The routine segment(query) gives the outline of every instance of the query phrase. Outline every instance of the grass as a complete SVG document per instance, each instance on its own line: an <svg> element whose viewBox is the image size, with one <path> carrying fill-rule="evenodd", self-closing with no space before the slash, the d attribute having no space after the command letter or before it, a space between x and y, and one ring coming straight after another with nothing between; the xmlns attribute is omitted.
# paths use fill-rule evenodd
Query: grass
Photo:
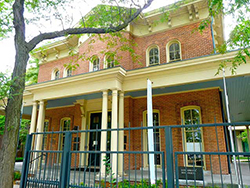
<svg viewBox="0 0 250 188"><path fill-rule="evenodd" d="M14 161L18 162L22 162L23 161L23 157L16 157L16 160Z"/></svg>

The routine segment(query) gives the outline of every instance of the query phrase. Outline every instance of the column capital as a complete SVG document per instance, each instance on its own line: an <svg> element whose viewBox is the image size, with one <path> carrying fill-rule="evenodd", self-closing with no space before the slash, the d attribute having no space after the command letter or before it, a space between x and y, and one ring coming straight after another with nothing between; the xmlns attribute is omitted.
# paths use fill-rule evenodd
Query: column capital
<svg viewBox="0 0 250 188"><path fill-rule="evenodd" d="M120 97L124 97L124 92L123 91L119 91L119 95Z"/></svg>
<svg viewBox="0 0 250 188"><path fill-rule="evenodd" d="M38 103L38 101L32 101L33 106L36 106Z"/></svg>
<svg viewBox="0 0 250 188"><path fill-rule="evenodd" d="M102 90L102 96L104 96L108 95L108 90Z"/></svg>
<svg viewBox="0 0 250 188"><path fill-rule="evenodd" d="M118 94L118 90L117 89L113 89L112 91L112 95L117 95Z"/></svg>
<svg viewBox="0 0 250 188"><path fill-rule="evenodd" d="M44 100L40 100L39 103L39 105L44 105L45 103L45 101Z"/></svg>

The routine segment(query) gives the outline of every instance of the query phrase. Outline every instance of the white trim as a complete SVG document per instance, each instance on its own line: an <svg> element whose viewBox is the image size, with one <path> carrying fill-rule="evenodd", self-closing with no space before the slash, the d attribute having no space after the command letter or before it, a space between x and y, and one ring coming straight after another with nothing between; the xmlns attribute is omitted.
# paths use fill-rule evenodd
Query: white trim
<svg viewBox="0 0 250 188"><path fill-rule="evenodd" d="M166 51L167 63L175 61L182 60L182 53L181 44L179 40L175 39L170 41L169 41L166 46ZM170 45L174 44L172 43L178 43L179 44L180 54L180 59L172 60L170 62L170 58L169 51Z"/></svg>
<svg viewBox="0 0 250 188"><path fill-rule="evenodd" d="M143 142L143 151L148 151L147 146L148 146L147 137L147 129L144 129L143 132L143 141L140 142ZM147 125L147 110L144 110L143 113L143 127L146 127ZM143 163L145 168L149 166L148 161L148 156L149 155L145 154ZM153 113L158 113L158 116L159 126L160 128L160 110L156 109L153 109ZM161 151L161 132L159 128L159 139L160 149ZM160 154L160 165L157 165L157 168L160 168L162 164L162 158Z"/></svg>
<svg viewBox="0 0 250 188"><path fill-rule="evenodd" d="M200 106L194 105L188 105L190 106L185 106L181 108L180 107L181 113L181 124L184 125L185 125L184 120L184 111L189 110L195 109L199 111L199 122L200 120L199 124L202 124L202 117L201 110ZM186 132L185 128L182 128L182 135L184 135L184 137L182 141L184 140L184 143L182 143L183 147L183 151L186 151L187 146L186 143L187 143L186 140ZM202 141L201 146L202 151L205 151L204 142L203 129L204 128L200 127L201 131L201 139ZM188 162L188 156L186 155L182 157L186 158L183 160L184 164L186 160L186 166L192 166L194 165L189 165ZM206 169L206 160L204 155L202 156L203 158L203 168ZM195 166L196 166L200 167L199 166L195 164Z"/></svg>
<svg viewBox="0 0 250 188"><path fill-rule="evenodd" d="M59 72L59 79L60 77L60 72L58 68L54 68L51 74L51 80L55 80L56 78L55 79L55 74L58 70Z"/></svg>
<svg viewBox="0 0 250 188"><path fill-rule="evenodd" d="M160 64L161 60L160 62L160 49L158 45L154 44L154 45L149 46L146 51L146 66L150 66ZM154 64L150 65L149 58L149 53L151 49L154 49L152 48L157 48L158 50L158 56L159 62Z"/></svg>
<svg viewBox="0 0 250 188"><path fill-rule="evenodd" d="M89 72L94 72L93 68L94 70L93 62L97 59L98 59L99 67L98 71L99 69L100 71L100 59L97 55L93 55L91 58L91 60L89 62ZM95 71L97 71L96 69Z"/></svg>
<svg viewBox="0 0 250 188"><path fill-rule="evenodd" d="M67 77L72 76L72 69L71 71L71 75L68 76L67 71L70 69L66 67L65 66L63 73L63 77Z"/></svg>

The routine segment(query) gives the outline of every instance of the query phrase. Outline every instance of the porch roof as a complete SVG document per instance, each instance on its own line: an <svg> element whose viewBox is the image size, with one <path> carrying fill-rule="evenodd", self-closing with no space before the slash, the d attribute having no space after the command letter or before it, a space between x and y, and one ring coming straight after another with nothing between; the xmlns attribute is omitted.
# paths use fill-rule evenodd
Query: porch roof
<svg viewBox="0 0 250 188"><path fill-rule="evenodd" d="M250 76L238 76L236 77L226 78L228 93L230 110L232 122L250 121L250 111L248 108L250 105L250 96L249 98L250 90ZM185 92L205 89L214 88L218 88L223 90L223 83L221 78L216 80L187 84L167 87L163 87L153 88L153 95L167 94L181 92ZM84 99L86 100L102 98L102 92L97 93L87 94L78 96L68 97L58 99L48 100L47 108L61 107L66 106L72 105L77 101L75 100ZM137 97L141 97L146 96L146 90L140 90L136 91L125 92L125 96ZM24 114L30 115L32 110L32 106L25 106L24 109ZM222 97L224 108L225 106L225 102L224 93L222 93Z"/></svg>

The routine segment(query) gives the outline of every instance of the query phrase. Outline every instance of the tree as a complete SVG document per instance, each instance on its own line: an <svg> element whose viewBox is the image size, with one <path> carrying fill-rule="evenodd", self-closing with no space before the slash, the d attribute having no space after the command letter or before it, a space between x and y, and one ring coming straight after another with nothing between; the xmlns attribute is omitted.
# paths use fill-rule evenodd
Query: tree
<svg viewBox="0 0 250 188"><path fill-rule="evenodd" d="M16 52L15 61L15 65L12 76L12 81L8 95L9 95L5 111L6 115L4 134L2 144L2 149L0 155L0 187L11 188L12 184L15 155L15 151L17 143L17 136L20 124L19 119L21 110L24 86L25 86L25 78L26 68L29 57L29 52L33 50L39 43L45 40L77 34L92 33L98 34L103 33L111 33L119 31L123 29L141 13L145 9L150 6L153 0L124 0L103 0L102 2L110 3L116 6L98 6L94 9L86 16L81 18L81 22L77 24L77 27L72 27L66 28L64 24L61 25L63 29L58 31L40 32L36 36L32 37L26 35L26 26L29 26L29 23L41 23L41 20L50 21L52 16L61 23L65 20L70 23L69 14L64 16L67 7L72 7L72 1L68 0L5 0L0 3L0 25L0 38L6 37L12 30L15 34L15 46ZM235 32L235 41L231 47L238 47L243 38L237 36L247 33L247 23L243 23L244 19L240 19L240 15L244 14L244 11L248 12L249 0L236 0L225 5L222 0L209 0L209 17L201 23L199 28L200 32L211 24L211 18L223 13L228 14L233 14L240 9L243 13L235 16L239 17L238 21L239 29L243 32ZM223 52L226 48L220 47L219 51ZM244 54L238 59L244 60ZM248 56L248 51L244 50L243 52ZM236 67L239 63L237 62L232 65ZM229 46L228 42L223 46ZM174 4L176 10L179 8ZM79 1L80 4L85 1ZM127 8L123 6L128 4Z"/></svg>
<svg viewBox="0 0 250 188"><path fill-rule="evenodd" d="M64 17L60 12L65 11L65 7L72 7L72 1L66 0L5 0L0 3L0 9L1 13L0 18L0 22L1 26L0 31L0 37L2 38L7 36L9 32L14 32L14 39L16 52L14 69L12 75L12 82L8 91L8 98L7 105L5 109L6 118L3 138L1 147L0 160L0 187L8 188L12 188L14 165L17 142L17 137L20 124L20 116L23 97L23 92L25 85L25 78L26 68L29 57L29 53L42 41L75 34L94 33L110 33L119 31L123 29L141 13L145 9L150 6L153 0L146 0L141 2L137 1L119 0L108 0L105 2L114 4L117 6L100 6L95 9L87 17L82 17L81 23L78 23L79 27L70 27L66 29L64 25L62 25L62 30L49 32L43 32L33 37L29 40L26 34L26 27L28 23L40 21L41 19L48 20L51 12L53 13L52 15L60 21L67 20L67 16ZM129 8L125 8L120 5L129 4ZM49 11L46 14L45 11Z"/></svg>

